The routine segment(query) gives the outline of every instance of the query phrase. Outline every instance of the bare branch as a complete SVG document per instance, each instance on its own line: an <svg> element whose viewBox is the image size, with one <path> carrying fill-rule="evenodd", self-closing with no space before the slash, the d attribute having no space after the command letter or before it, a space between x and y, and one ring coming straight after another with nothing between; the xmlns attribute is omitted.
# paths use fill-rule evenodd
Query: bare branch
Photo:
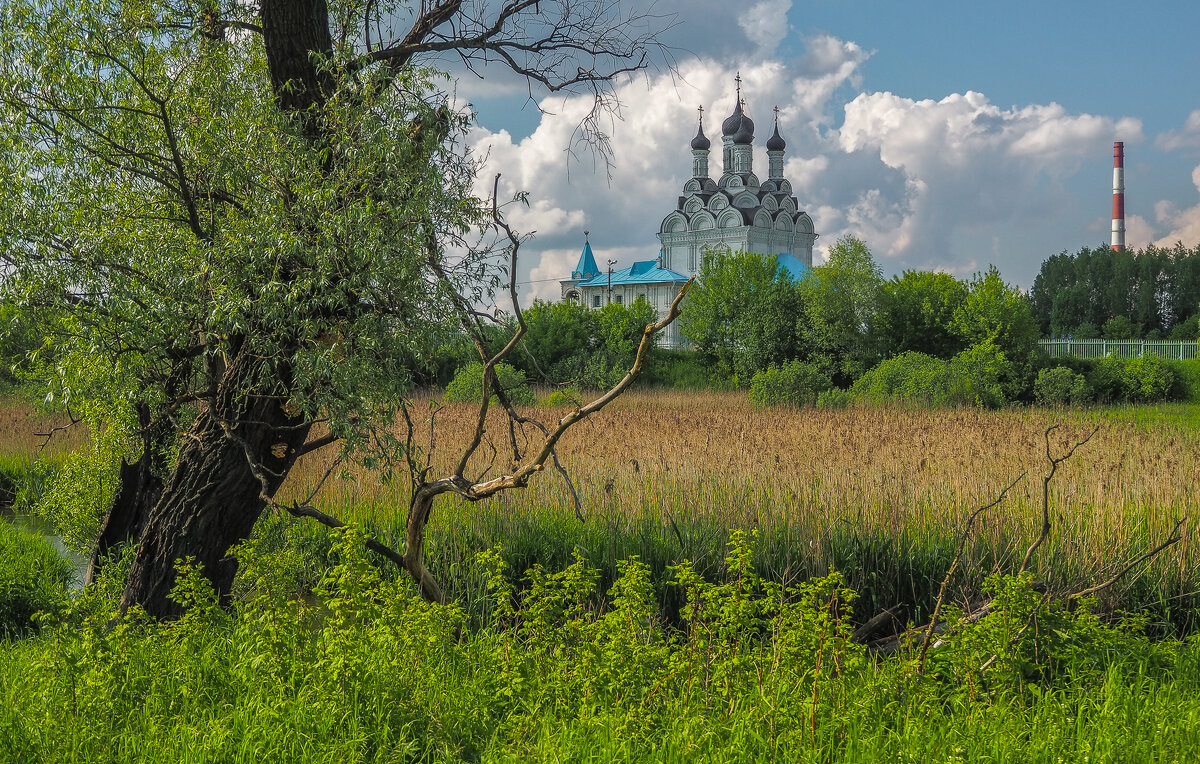
<svg viewBox="0 0 1200 764"><path fill-rule="evenodd" d="M1068 460L1078 448L1090 441L1093 436L1099 431L1099 424L1085 437L1079 440L1063 455L1059 457L1054 457L1051 452L1050 435L1060 425L1052 425L1045 430L1046 456L1051 466L1049 473L1043 477L1042 518L1042 526L1038 537L1027 550L1017 574L1027 571L1034 553L1049 537L1051 526L1049 504L1049 486L1060 464Z"/></svg>
<svg viewBox="0 0 1200 764"><path fill-rule="evenodd" d="M941 608L944 602L945 594L952 577L960 562L967 542L976 520L983 512L1000 504L1004 499L1009 491L1028 474L1024 472L1002 490L995 500L989 504L978 508L969 517L963 531L960 536L956 553L939 589L939 593L923 641L918 658L918 672L923 674L926 656L935 630L937 626Z"/></svg>
<svg viewBox="0 0 1200 764"><path fill-rule="evenodd" d="M1153 558L1166 549L1182 540L1182 535L1178 532L1187 520L1186 516L1177 521L1169 537L1160 544L1135 558L1128 563L1117 573L1104 582L1071 594L1067 598L1068 602L1073 602L1085 597L1095 594L1110 587L1118 582L1137 566Z"/></svg>

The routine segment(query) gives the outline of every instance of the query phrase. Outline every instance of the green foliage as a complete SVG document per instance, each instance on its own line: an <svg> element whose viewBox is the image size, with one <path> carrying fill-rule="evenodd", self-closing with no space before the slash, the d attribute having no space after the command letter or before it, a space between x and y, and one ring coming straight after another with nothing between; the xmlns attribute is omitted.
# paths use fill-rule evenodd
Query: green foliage
<svg viewBox="0 0 1200 764"><path fill-rule="evenodd" d="M37 625L32 616L41 611L56 613L67 605L67 587L72 574L69 562L45 539L36 533L19 529L0 517L0 643L9 638L23 636L35 630Z"/></svg>
<svg viewBox="0 0 1200 764"><path fill-rule="evenodd" d="M1127 361L1123 365L1121 377L1125 399L1131 402L1141 403L1165 400L1169 395L1174 384L1174 375L1166 361L1155 355L1145 355L1145 356Z"/></svg>
<svg viewBox="0 0 1200 764"><path fill-rule="evenodd" d="M446 402L481 402L482 398L484 365L480 362L476 361L459 369L448 386L444 395ZM529 387L524 373L510 365L502 362L493 366L498 384L514 405L533 405L537 398ZM498 402L497 396L492 394L489 401L493 404Z"/></svg>
<svg viewBox="0 0 1200 764"><path fill-rule="evenodd" d="M913 351L940 358L949 358L964 349L966 343L955 330L953 321L956 311L965 303L968 293L967 286L947 273L907 271L882 285L879 297L879 310L873 327L880 352L888 356Z"/></svg>
<svg viewBox="0 0 1200 764"><path fill-rule="evenodd" d="M1040 370L1034 385L1034 393L1037 403L1044 406L1079 406L1091 401L1091 392L1084 376L1061 365Z"/></svg>
<svg viewBox="0 0 1200 764"><path fill-rule="evenodd" d="M535 360L538 368L554 383L582 379L586 360L602 342L599 332L598 314L585 306L571 301L548 303L539 300L523 312L527 330L523 340L525 347ZM517 352L512 359L513 363L524 370L532 378L537 379L536 370L522 352Z"/></svg>
<svg viewBox="0 0 1200 764"><path fill-rule="evenodd" d="M1121 359L1110 357L1096 361L1087 377L1089 384L1095 393L1097 401L1103 403L1141 403L1167 400L1175 390L1175 395L1186 395L1186 391L1176 388L1176 379L1172 363L1153 354L1134 359Z"/></svg>
<svg viewBox="0 0 1200 764"><path fill-rule="evenodd" d="M861 377L847 392L851 399L879 404L894 401L901 401L933 406L976 406L991 408L1004 406L1006 399L1002 381L1011 375L1011 365L1002 351L989 341L969 347L948 361L913 352L907 352L884 361Z"/></svg>
<svg viewBox="0 0 1200 764"><path fill-rule="evenodd" d="M549 407L561 407L565 406L578 407L582 404L582 398L578 390L568 386L566 387L553 390L545 399L544 404Z"/></svg>
<svg viewBox="0 0 1200 764"><path fill-rule="evenodd" d="M970 346L991 342L1003 354L1011 366L1001 380L1004 396L1009 400L1026 399L1033 381L1033 367L1037 351L1038 329L1031 312L1028 299L1016 288L1005 283L994 265L985 273L976 275L969 285L969 292L965 300L955 311L953 322L954 329Z"/></svg>
<svg viewBox="0 0 1200 764"><path fill-rule="evenodd" d="M1074 254L1063 252L1044 261L1030 293L1032 309L1041 334L1069 335L1082 339L1100 337L1096 330L1111 320L1118 321L1104 335L1108 340L1167 334L1173 339L1195 339L1197 304L1200 300L1200 246L1188 248L1178 243L1169 249L1151 245L1139 250L1129 249L1118 251L1105 246L1094 249L1085 247Z"/></svg>
<svg viewBox="0 0 1200 764"><path fill-rule="evenodd" d="M695 350L715 363L719 374L747 379L773 363L779 363L795 358L798 353L796 327L803 314L800 296L796 286L774 257L753 253L706 252L695 284L690 288L682 308L680 331Z"/></svg>
<svg viewBox="0 0 1200 764"><path fill-rule="evenodd" d="M326 419L351 452L396 446L385 437L371 438L380 422L392 423L402 397L412 390L413 370L427 368L453 335L450 287L475 301L491 287L476 255L444 262L445 278L431 268L429 243L464 234L486 214L471 192L474 165L455 144L466 128L466 116L447 111L431 73L415 68L347 67L354 47L334 44L331 60L318 63L329 86L315 114L297 118L278 108L261 36L197 32L208 7L160 2L106 3L13 0L0 11L0 175L0 248L5 266L3 296L48 344L34 369L55 404L127 417L133 405L146 404L157 420L187 428L192 411L177 404L220 382L231 400L270 395L311 419ZM218 10L232 26L260 23L255 12L229 5ZM168 423L160 441L169 446L180 433ZM222 372L239 357L247 362L236 375ZM346 15L331 12L334 40Z"/></svg>
<svg viewBox="0 0 1200 764"><path fill-rule="evenodd" d="M881 272L865 243L847 234L829 248L827 263L814 268L812 274L800 284L806 319L798 328L805 355L819 365L839 384L850 383L874 364L878 356L872 328L877 316L883 283Z"/></svg>
<svg viewBox="0 0 1200 764"><path fill-rule="evenodd" d="M830 378L815 365L798 361L794 361L778 366L772 366L765 370L755 374L750 384L749 398L757 407L784 405L798 408L815 404L820 394L828 390L832 385Z"/></svg>
<svg viewBox="0 0 1200 764"><path fill-rule="evenodd" d="M1138 327L1133 324L1126 316L1115 316L1105 321L1101 328L1101 336L1107 340L1129 340L1138 338L1139 334Z"/></svg>
<svg viewBox="0 0 1200 764"><path fill-rule="evenodd" d="M562 570L530 569L515 588L499 549L479 555L493 587L489 625L467 632L458 606L423 603L408 584L382 580L355 531L340 532L318 605L297 601L260 586L226 615L194 568L185 565L174 596L188 605L182 618L167 625L79 610L44 628L41 638L0 645L0 759L41 761L257 761L520 760L896 761L914 757L953 761L970 753L994 760L1087 759L1190 760L1200 749L1200 733L1182 722L1163 735L1162 718L1190 718L1200 712L1200 646L1193 641L1153 643L1144 636L1142 618L1107 625L1084 605L1070 612L1032 590L1029 578L994 578L988 586L994 602L987 615L971 624L952 611L942 647L930 651L926 674L918 675L909 652L874 658L851 640L854 594L836 572L784 586L764 578L754 564L760 539L753 533L731 533L720 577L701 576L688 561L671 567L671 588L679 591L678 630L667 626L654 608L655 592L645 562L626 559L598 607L598 576L578 552Z"/></svg>

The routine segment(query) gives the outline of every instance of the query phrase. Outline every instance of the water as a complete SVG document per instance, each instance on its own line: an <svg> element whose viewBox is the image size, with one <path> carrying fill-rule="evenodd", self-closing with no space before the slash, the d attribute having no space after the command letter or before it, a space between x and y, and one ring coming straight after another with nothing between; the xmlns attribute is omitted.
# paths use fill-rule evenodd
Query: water
<svg viewBox="0 0 1200 764"><path fill-rule="evenodd" d="M86 577L90 557L77 553L66 546L61 536L55 534L51 525L41 518L31 515L12 512L11 508L5 507L0 507L0 517L13 524L17 528L36 533L49 541L52 545L71 565L72 577L68 588L73 592L82 590Z"/></svg>

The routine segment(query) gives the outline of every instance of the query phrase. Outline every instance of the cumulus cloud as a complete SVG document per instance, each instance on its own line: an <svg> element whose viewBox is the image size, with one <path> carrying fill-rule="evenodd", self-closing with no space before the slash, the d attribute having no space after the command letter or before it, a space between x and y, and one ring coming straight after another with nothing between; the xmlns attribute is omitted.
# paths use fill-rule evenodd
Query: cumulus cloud
<svg viewBox="0 0 1200 764"><path fill-rule="evenodd" d="M1174 203L1167 201L1159 201L1155 207L1156 219L1159 224L1169 229L1169 233L1154 242L1160 246L1172 246L1178 242L1182 242L1187 246L1193 246L1200 241L1200 204L1181 210ZM1191 179L1200 193L1200 164L1193 169Z"/></svg>
<svg viewBox="0 0 1200 764"><path fill-rule="evenodd" d="M801 206L812 215L819 235L817 257L843 233L863 237L889 273L918 267L968 275L994 261L1011 280L1029 285L1043 256L1060 245L1029 251L1028 231L1056 231L1067 214L1078 216L1077 201L1062 185L1086 164L1105 161L1113 140L1144 141L1140 120L1093 114L1074 114L1054 102L1001 108L977 91L951 94L939 100L916 100L888 92L860 92L863 66L872 53L852 42L821 34L804 40L804 52L795 59L698 58L682 63L677 74L630 78L617 86L622 118L611 123L613 163L609 171L568 157L576 127L593 105L588 97L546 98L538 126L523 138L478 127L470 136L473 151L485 160L479 176L488 181L500 171L502 196L528 191L529 206L511 209L509 218L519 231L538 233L522 250L526 257L520 273L524 298L559 296L558 278L567 276L578 258L586 227L598 260L618 259L618 268L658 255L658 224L672 209L692 166L688 142L697 130L697 106L703 106L705 131L714 142L709 174L720 174L720 122L734 109L734 72L741 72L748 111L757 124L755 167L765 173L764 138L771 133L772 107L778 104L781 130L788 144L786 170ZM1200 210L1161 209L1158 225L1186 232L1190 214L1200 220ZM742 31L759 46L772 48L778 41L752 13ZM788 1L767 0L751 5L783 27ZM1153 236L1130 224L1130 234Z"/></svg>
<svg viewBox="0 0 1200 764"><path fill-rule="evenodd" d="M1200 109L1191 112L1181 128L1164 132L1155 139L1155 146L1165 151L1172 151L1191 148L1200 148Z"/></svg>
<svg viewBox="0 0 1200 764"><path fill-rule="evenodd" d="M761 0L747 8L744 14L738 18L738 24L750 41L757 46L761 54L771 55L788 34L787 14L792 4L791 0Z"/></svg>

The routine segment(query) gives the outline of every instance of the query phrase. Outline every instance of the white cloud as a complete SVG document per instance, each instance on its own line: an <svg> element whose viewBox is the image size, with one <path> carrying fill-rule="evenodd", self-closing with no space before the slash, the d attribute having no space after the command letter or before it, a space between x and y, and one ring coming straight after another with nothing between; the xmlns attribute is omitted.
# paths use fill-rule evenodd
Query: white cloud
<svg viewBox="0 0 1200 764"><path fill-rule="evenodd" d="M1200 204L1181 210L1174 204L1168 201L1159 201L1155 207L1157 221L1169 229L1169 233L1156 241L1156 245L1168 247L1180 242L1189 247L1200 245ZM1193 169L1191 177L1198 191L1200 191L1200 164Z"/></svg>
<svg viewBox="0 0 1200 764"><path fill-rule="evenodd" d="M678 74L631 78L617 86L624 118L613 122L611 182L589 163L568 160L574 128L592 105L587 97L547 98L538 127L524 139L478 127L470 138L477 155L487 157L480 179L502 172L502 195L529 192L529 208L511 210L510 221L521 232L539 232L523 249L522 281L534 281L522 293L554 300L560 292L556 280L573 269L588 227L595 254L620 260L619 267L658 255L658 223L674 208L681 186L692 170L688 142L696 130L697 105L704 105L705 131L715 146L710 158L710 175L720 174L720 123L734 107L734 73L740 70L749 113L756 120L756 168L766 169L763 141L771 132L772 107L779 104L781 131L788 144L786 168L801 206L809 211L820 234L818 253L846 232L863 237L888 272L922 267L967 275L995 261L1009 279L1029 284L1049 246L1029 243L1028 230L1057 231L1068 214L1078 217L1077 201L1062 185L1085 165L1104 164L1112 140L1144 141L1140 120L1070 112L1056 103L998 108L982 93L971 91L934 100L915 100L888 92L858 93L845 103L845 89L858 89L862 68L871 54L856 44L823 34L805 40L806 52L796 60L718 61L713 59L684 62ZM1159 224L1181 230L1200 210L1163 210ZM752 6L778 14L787 3L769 1ZM1152 236L1130 222L1130 236ZM1072 230L1067 241L1079 241L1080 232Z"/></svg>
<svg viewBox="0 0 1200 764"><path fill-rule="evenodd" d="M1200 108L1191 112L1182 128L1165 132L1156 137L1155 146L1165 151L1172 151L1183 149L1200 147Z"/></svg>
<svg viewBox="0 0 1200 764"><path fill-rule="evenodd" d="M738 18L738 24L751 42L759 48L759 54L771 55L788 34L787 12L791 9L792 0L761 0L746 9L743 15Z"/></svg>

